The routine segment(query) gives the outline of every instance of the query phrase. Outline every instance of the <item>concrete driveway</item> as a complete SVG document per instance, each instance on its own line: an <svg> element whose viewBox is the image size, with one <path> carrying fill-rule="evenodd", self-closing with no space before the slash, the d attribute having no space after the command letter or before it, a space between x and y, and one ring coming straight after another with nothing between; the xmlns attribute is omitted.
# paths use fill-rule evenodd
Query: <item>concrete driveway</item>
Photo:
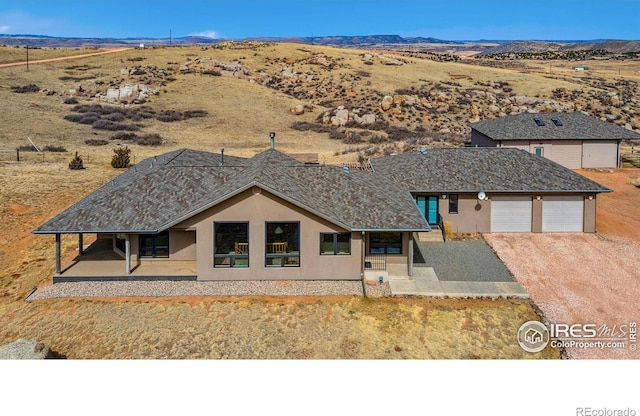
<svg viewBox="0 0 640 416"><path fill-rule="evenodd" d="M414 258L413 277L403 275L403 268L389 267L389 282L392 294L397 295L474 298L489 297L528 298L528 294L522 286L513 280L509 272L490 247L482 240L470 240L466 241L452 241L444 243L436 242L414 242Z"/></svg>

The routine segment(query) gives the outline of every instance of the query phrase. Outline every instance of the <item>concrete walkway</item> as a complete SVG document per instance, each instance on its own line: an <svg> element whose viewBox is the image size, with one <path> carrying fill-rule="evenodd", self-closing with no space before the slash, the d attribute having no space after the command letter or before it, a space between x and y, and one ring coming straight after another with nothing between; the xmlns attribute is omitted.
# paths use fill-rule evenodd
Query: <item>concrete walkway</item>
<svg viewBox="0 0 640 416"><path fill-rule="evenodd" d="M413 267L413 277L403 274L401 269L390 269L389 272L388 280L392 295L405 296L447 297L466 298L482 298L486 297L497 298L530 298L525 289L517 282L459 281L440 281L432 267Z"/></svg>

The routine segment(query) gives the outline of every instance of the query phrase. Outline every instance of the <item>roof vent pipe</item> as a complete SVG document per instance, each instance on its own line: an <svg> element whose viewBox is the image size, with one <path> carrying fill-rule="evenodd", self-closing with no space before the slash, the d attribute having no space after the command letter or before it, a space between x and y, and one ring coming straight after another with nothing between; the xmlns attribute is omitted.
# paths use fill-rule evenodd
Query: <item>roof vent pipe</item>
<svg viewBox="0 0 640 416"><path fill-rule="evenodd" d="M221 156L221 165L224 166L224 147L222 147L220 148Z"/></svg>
<svg viewBox="0 0 640 416"><path fill-rule="evenodd" d="M270 139L270 149L275 149L275 132L271 132L269 133Z"/></svg>

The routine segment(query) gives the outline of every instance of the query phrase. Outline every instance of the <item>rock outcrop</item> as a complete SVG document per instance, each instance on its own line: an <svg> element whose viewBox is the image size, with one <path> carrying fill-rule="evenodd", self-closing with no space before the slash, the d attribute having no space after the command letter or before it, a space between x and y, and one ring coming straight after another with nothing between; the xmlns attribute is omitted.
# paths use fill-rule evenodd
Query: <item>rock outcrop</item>
<svg viewBox="0 0 640 416"><path fill-rule="evenodd" d="M44 344L39 342L23 339L18 339L10 344L0 347L0 360L7 359L11 359L15 360L22 359L27 359L31 360L36 359L47 359L51 352L50 348Z"/></svg>

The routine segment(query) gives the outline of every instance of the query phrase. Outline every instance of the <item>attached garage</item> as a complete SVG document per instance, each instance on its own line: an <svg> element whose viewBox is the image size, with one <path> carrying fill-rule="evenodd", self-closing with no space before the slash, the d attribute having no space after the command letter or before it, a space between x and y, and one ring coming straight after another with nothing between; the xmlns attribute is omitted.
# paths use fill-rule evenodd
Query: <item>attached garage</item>
<svg viewBox="0 0 640 416"><path fill-rule="evenodd" d="M584 198L581 196L545 196L542 205L542 232L583 232L584 224Z"/></svg>
<svg viewBox="0 0 640 416"><path fill-rule="evenodd" d="M583 141L582 158L582 168L603 168L618 167L618 142L603 142Z"/></svg>
<svg viewBox="0 0 640 416"><path fill-rule="evenodd" d="M494 196L491 200L491 232L531 232L532 216L532 200L531 196Z"/></svg>

